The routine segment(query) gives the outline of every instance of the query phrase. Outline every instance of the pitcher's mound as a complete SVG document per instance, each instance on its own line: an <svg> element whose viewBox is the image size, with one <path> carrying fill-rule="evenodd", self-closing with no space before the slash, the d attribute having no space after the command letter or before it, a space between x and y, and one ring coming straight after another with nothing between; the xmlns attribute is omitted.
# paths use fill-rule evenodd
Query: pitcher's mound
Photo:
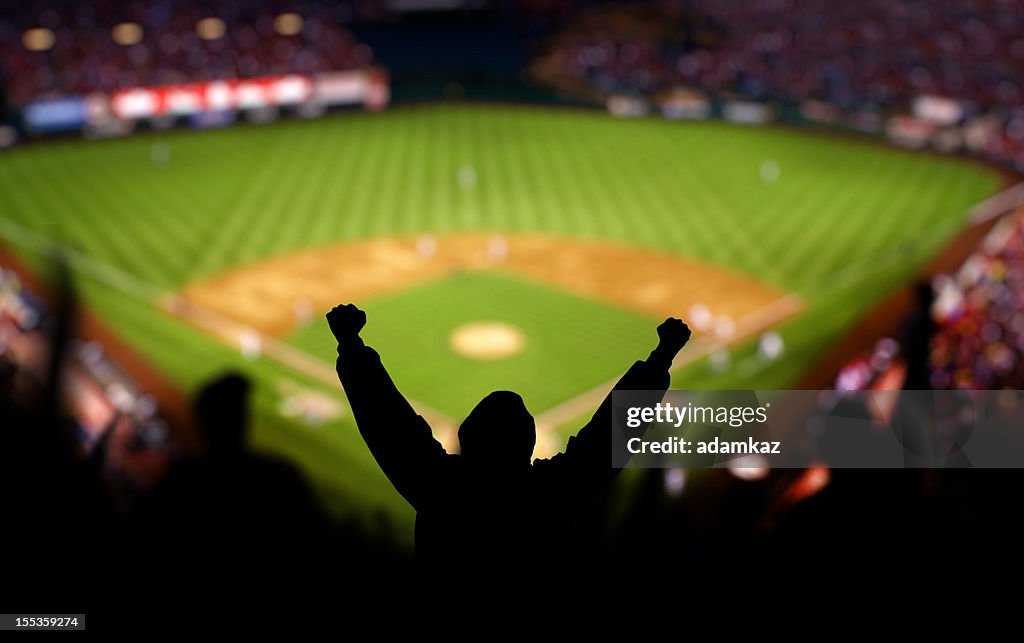
<svg viewBox="0 0 1024 643"><path fill-rule="evenodd" d="M526 344L526 336L518 327L504 322L480 321L461 325L452 332L449 341L452 350L463 357L479 360L496 360L511 357L521 352Z"/></svg>

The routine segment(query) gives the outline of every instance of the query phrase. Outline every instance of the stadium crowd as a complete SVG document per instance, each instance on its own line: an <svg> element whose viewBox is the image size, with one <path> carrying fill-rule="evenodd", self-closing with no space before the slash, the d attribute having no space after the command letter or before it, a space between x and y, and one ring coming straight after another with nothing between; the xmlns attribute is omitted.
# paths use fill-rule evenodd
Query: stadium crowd
<svg viewBox="0 0 1024 643"><path fill-rule="evenodd" d="M834 387L843 391L895 389L978 390L1024 389L1024 209L1018 208L999 221L954 274L938 274L932 281L921 284L918 297L899 340L893 337L882 337L868 350L849 361L838 373Z"/></svg>
<svg viewBox="0 0 1024 643"><path fill-rule="evenodd" d="M372 51L341 25L351 16L350 6L301 0L289 4L289 12L275 11L273 3L256 0L211 5L196 0L125 3L97 0L73 3L46 0L32 3L8 3L0 29L0 71L10 102L20 105L34 99L134 87L299 73L311 73L359 68L372 62Z"/></svg>
<svg viewBox="0 0 1024 643"><path fill-rule="evenodd" d="M938 327L931 341L929 358L932 388L986 390L1009 388L1024 389L1024 210L1019 210L999 223L976 251L955 275L941 279L934 312Z"/></svg>
<svg viewBox="0 0 1024 643"><path fill-rule="evenodd" d="M703 0L690 0L664 8L613 6L585 14L559 39L565 75L586 78L608 90L659 90L681 84L766 99L800 101L814 99L849 108L904 104L922 93L965 99L983 107L1024 107L1024 90L1020 80L1024 65L1024 40L1019 29L1024 3L1018 1L944 3L880 0L838 5L822 0L752 0L723 3Z"/></svg>
<svg viewBox="0 0 1024 643"><path fill-rule="evenodd" d="M534 77L574 94L659 96L680 88L694 88L719 97L741 97L798 106L812 101L858 115L907 113L916 97L928 95L953 99L966 105L965 119L988 113L998 122L979 149L989 156L1024 165L1024 38L1019 27L1024 1L1014 0L945 3L880 0L838 4L821 0L741 0L726 3L703 0L689 0L658 6L610 5L584 12L554 39L548 52L534 64Z"/></svg>
<svg viewBox="0 0 1024 643"><path fill-rule="evenodd" d="M818 99L843 107L880 106L905 103L921 93L965 99L980 106L1024 106L1024 89L1019 85L1024 64L1024 39L1021 35L1020 18L1024 4L1018 0L950 2L872 0L838 4L824 0L744 0L726 3L697 0L687 3L699 15L729 28L717 47L695 51L674 61L681 78L715 90L734 90L747 95L795 100Z"/></svg>
<svg viewBox="0 0 1024 643"><path fill-rule="evenodd" d="M85 454L102 449L110 466L108 480L113 495L120 506L129 503L150 489L165 472L178 449L171 439L169 426L160 413L156 399L117 364L98 341L68 337L62 348L64 355L59 390L47 391L52 365L52 335L61 322L48 301L35 293L14 270L0 268L0 400L16 404L19 412L45 402L49 394L56 397L55 405L64 411L55 417Z"/></svg>

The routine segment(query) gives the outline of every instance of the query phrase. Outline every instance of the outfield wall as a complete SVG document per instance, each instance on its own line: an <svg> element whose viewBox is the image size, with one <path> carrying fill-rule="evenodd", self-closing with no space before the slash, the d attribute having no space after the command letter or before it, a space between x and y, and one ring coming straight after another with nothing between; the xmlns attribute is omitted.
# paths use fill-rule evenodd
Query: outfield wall
<svg viewBox="0 0 1024 643"><path fill-rule="evenodd" d="M966 154L996 163L1017 173L1024 172L1024 153L1006 145L1005 118L996 111L985 112L955 99L920 95L913 103L908 113L878 110L845 110L831 104L810 100L797 104L787 104L735 96L715 96L696 88L680 87L654 96L611 94L604 99L604 105L608 112L617 117L637 117L655 115L671 120L703 120L716 117L735 124L756 126L783 123L811 125L837 131L861 133L877 137L897 147L915 150L928 150L945 154Z"/></svg>

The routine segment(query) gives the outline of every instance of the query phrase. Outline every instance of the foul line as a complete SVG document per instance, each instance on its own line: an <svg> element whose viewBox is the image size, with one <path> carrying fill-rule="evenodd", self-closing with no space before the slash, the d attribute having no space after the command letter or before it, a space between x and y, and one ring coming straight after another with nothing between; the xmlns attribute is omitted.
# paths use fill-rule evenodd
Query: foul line
<svg viewBox="0 0 1024 643"><path fill-rule="evenodd" d="M195 304L176 294L165 293L160 302L152 302L162 310L213 335L229 346L240 346L242 336L258 337L260 354L282 365L332 387L341 386L334 366L329 363L213 310ZM446 415L420 402L406 398L415 411L422 416L434 430L435 435L447 448L456 432L456 422Z"/></svg>
<svg viewBox="0 0 1024 643"><path fill-rule="evenodd" d="M258 337L261 355L290 369L332 387L341 386L333 365L210 309L204 308L93 257L73 247L37 233L22 225L0 217L0 236L57 260L63 259L75 270L174 317L187 322L213 335L229 346L238 346L242 334ZM431 424L437 438L447 447L451 444L458 424L450 417L420 402L407 398L412 407Z"/></svg>
<svg viewBox="0 0 1024 643"><path fill-rule="evenodd" d="M688 344L684 352L677 356L670 367L670 371L676 371L701 359L726 346L740 342L761 331L799 312L804 307L803 300L797 295L791 294L779 298L747 314L736 323L736 331L733 337L728 340L712 340L705 337L696 338ZM537 428L539 432L550 432L556 428L576 419L599 406L618 381L616 378L593 388L562 403L536 416Z"/></svg>

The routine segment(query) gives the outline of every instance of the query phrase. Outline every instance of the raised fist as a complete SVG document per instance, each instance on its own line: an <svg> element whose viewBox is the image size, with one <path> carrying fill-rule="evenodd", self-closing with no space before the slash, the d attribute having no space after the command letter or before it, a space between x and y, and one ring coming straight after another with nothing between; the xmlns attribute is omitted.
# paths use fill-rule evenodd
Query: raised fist
<svg viewBox="0 0 1024 643"><path fill-rule="evenodd" d="M689 340L691 336L691 332L687 325L681 320L674 318L668 318L656 329L659 337L659 348L669 352L673 355L683 348Z"/></svg>
<svg viewBox="0 0 1024 643"><path fill-rule="evenodd" d="M337 306L327 313L326 317L330 327L331 331L339 343L344 339L350 338L357 335L364 326L366 322L366 313L352 304L346 304Z"/></svg>

